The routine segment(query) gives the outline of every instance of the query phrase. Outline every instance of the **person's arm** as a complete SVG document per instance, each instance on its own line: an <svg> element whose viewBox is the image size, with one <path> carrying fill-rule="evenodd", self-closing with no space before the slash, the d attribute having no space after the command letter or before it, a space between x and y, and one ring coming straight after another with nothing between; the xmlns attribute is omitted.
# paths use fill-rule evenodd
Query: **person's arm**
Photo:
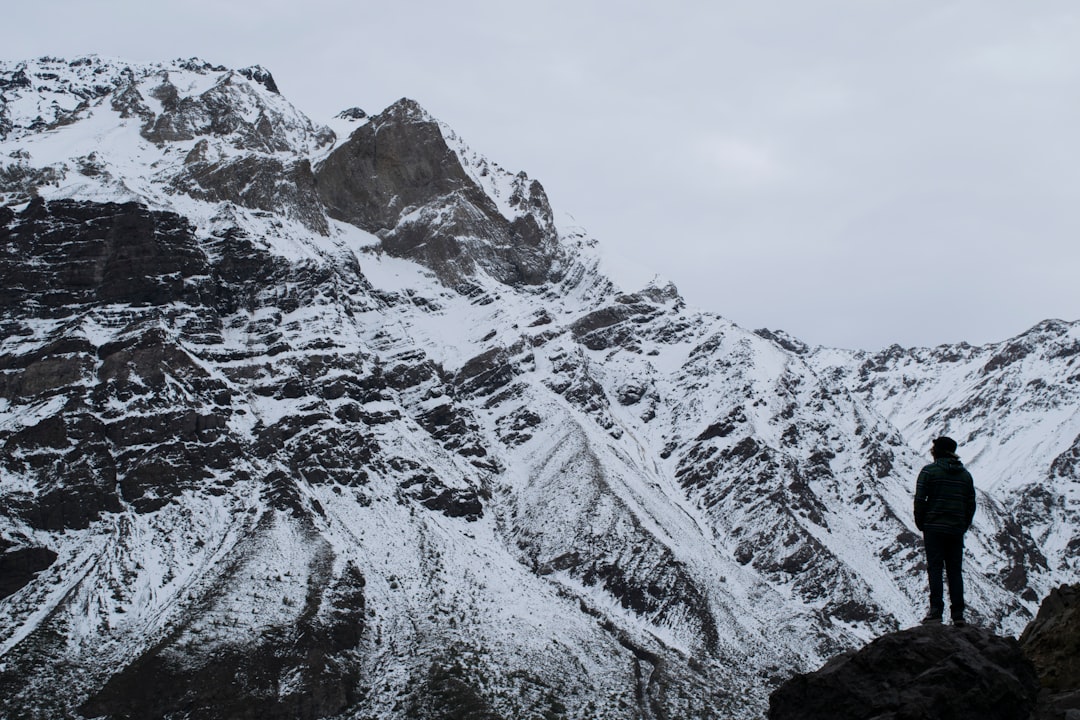
<svg viewBox="0 0 1080 720"><path fill-rule="evenodd" d="M976 511L976 495L972 478L968 472L967 477L967 481L965 489L964 504L966 516L966 527L970 527Z"/></svg>
<svg viewBox="0 0 1080 720"><path fill-rule="evenodd" d="M927 501L927 478L925 472L920 472L917 479L914 501L914 519L917 529L922 530L925 517Z"/></svg>

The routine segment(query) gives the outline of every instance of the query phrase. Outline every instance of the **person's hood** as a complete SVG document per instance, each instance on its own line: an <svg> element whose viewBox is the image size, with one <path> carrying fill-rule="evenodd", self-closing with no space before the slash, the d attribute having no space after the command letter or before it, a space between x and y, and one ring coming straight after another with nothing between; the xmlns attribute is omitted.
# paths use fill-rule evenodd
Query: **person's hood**
<svg viewBox="0 0 1080 720"><path fill-rule="evenodd" d="M959 457L954 456L939 458L934 462L943 468L946 472L953 473L959 473L965 469Z"/></svg>

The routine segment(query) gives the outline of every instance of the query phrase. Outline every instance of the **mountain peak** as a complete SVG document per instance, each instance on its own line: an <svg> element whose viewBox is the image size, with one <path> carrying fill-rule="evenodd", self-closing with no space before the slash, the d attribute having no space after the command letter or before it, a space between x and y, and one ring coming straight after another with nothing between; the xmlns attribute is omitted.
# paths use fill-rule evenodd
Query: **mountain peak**
<svg viewBox="0 0 1080 720"><path fill-rule="evenodd" d="M226 66L209 62L197 57L186 58L177 58L172 64L176 68L193 72L204 74L212 72L217 73L225 72L229 69Z"/></svg>
<svg viewBox="0 0 1080 720"><path fill-rule="evenodd" d="M392 120L396 122L435 122L434 118L417 101L407 97L403 97L398 100L385 109L379 116L387 120Z"/></svg>
<svg viewBox="0 0 1080 720"><path fill-rule="evenodd" d="M238 70L239 73L248 79L259 83L275 94L280 94L271 72L258 65L255 65Z"/></svg>
<svg viewBox="0 0 1080 720"><path fill-rule="evenodd" d="M342 111L335 116L337 118L352 121L357 121L367 119L368 115L364 110L355 106Z"/></svg>
<svg viewBox="0 0 1080 720"><path fill-rule="evenodd" d="M475 158L453 133L412 99L403 98L362 125L316 167L319 191L331 216L378 235L387 253L420 261L451 287L464 283L480 270L502 283L536 285L556 278L559 241L548 200L541 185L523 173L511 174L482 159Z"/></svg>

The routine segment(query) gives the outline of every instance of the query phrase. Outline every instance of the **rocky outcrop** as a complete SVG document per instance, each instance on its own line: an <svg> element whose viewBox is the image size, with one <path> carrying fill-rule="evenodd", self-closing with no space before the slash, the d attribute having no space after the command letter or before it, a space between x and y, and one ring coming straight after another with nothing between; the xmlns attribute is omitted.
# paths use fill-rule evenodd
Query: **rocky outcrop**
<svg viewBox="0 0 1080 720"><path fill-rule="evenodd" d="M451 288L466 282L478 267L500 281L512 285L536 285L555 278L557 238L546 196L540 184L521 177L506 202L513 211L503 211L463 164L461 157L448 143L439 124L412 100L403 99L362 125L315 169L319 193L330 215L380 236L388 254L417 260L433 270Z"/></svg>
<svg viewBox="0 0 1080 720"><path fill-rule="evenodd" d="M240 206L265 212L274 212L300 223L320 236L329 234L328 223L317 195L314 178L309 161L285 162L275 156L261 155L246 155L232 158L208 159L207 142L201 141L189 155L184 167L170 182L172 187L197 199L215 202L231 202Z"/></svg>
<svg viewBox="0 0 1080 720"><path fill-rule="evenodd" d="M270 91L275 94L279 94L279 90L273 77L269 70L257 65L240 69L239 73L250 80L260 83Z"/></svg>
<svg viewBox="0 0 1080 720"><path fill-rule="evenodd" d="M251 152L275 153L293 150L297 132L306 133L320 145L333 139L329 131L317 129L305 118L291 117L274 107L250 86L244 73L220 72L225 69L202 69L221 73L215 85L198 95L184 96L172 82L167 71L160 72L159 83L148 92L160 103L162 111L143 127L142 135L155 143L166 143L192 139L202 136L214 136L228 139L233 147ZM264 83L268 73L254 81Z"/></svg>
<svg viewBox="0 0 1080 720"><path fill-rule="evenodd" d="M41 571L49 567L57 558L56 553L46 548L36 547L21 547L10 549L5 549L0 556L0 599L10 596L26 585ZM0 548L7 544L0 541Z"/></svg>
<svg viewBox="0 0 1080 720"><path fill-rule="evenodd" d="M0 307L25 309L27 302L37 305L52 317L68 315L77 305L99 302L138 305L163 305L174 301L199 302L198 289L184 278L202 275L206 268L204 254L195 247L189 222L174 213L152 212L136 204L92 203L65 201L49 203L37 199L17 215L0 207L0 237L8 250L0 260Z"/></svg>
<svg viewBox="0 0 1080 720"><path fill-rule="evenodd" d="M1025 654L1034 662L1042 689L1037 716L1040 720L1073 720L1080 715L1080 585L1067 585L1053 590L1043 602L1037 615L1019 638Z"/></svg>
<svg viewBox="0 0 1080 720"><path fill-rule="evenodd" d="M1055 588L1043 602L1037 616L1018 639L999 637L979 627L922 626L881 637L859 650L836 656L816 672L794 676L774 691L770 699L769 720L811 720L934 719L1071 720L1080 716L1080 584Z"/></svg>
<svg viewBox="0 0 1080 720"><path fill-rule="evenodd" d="M999 637L979 627L923 626L880 637L860 650L838 656L814 673L797 675L778 688L770 698L769 720L1024 720L1036 705L1038 682L1035 669L1015 639Z"/></svg>

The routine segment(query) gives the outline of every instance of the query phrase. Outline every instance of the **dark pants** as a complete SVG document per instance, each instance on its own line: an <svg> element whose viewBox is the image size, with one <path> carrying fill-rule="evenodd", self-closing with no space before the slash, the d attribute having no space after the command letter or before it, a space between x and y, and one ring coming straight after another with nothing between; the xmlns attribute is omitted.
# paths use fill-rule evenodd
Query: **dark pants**
<svg viewBox="0 0 1080 720"><path fill-rule="evenodd" d="M927 561L931 612L939 616L943 614L944 608L942 572L944 568L948 578L951 618L962 619L965 606L963 594L962 566L963 548L963 534L955 534L926 531L924 537Z"/></svg>

